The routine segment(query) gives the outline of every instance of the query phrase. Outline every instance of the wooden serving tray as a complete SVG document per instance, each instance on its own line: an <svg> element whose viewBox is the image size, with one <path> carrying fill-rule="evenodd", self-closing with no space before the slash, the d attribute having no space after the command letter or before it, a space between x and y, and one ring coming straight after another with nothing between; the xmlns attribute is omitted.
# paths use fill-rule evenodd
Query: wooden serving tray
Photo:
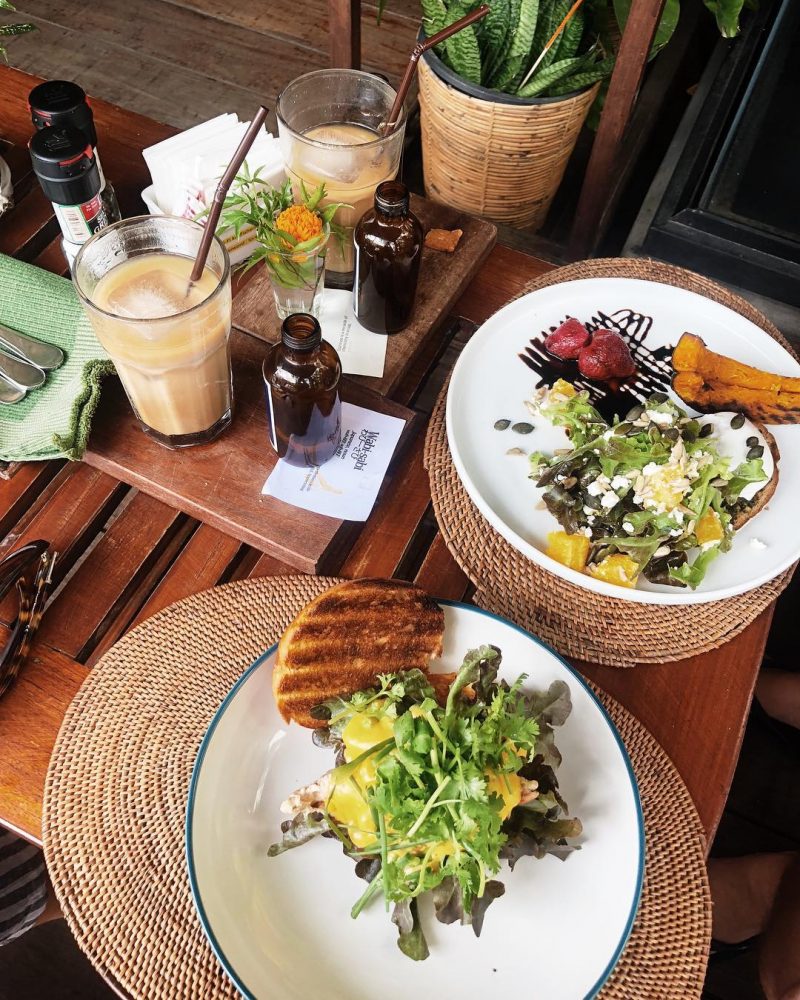
<svg viewBox="0 0 800 1000"><path fill-rule="evenodd" d="M324 572L342 556L359 525L300 509L260 493L277 460L267 435L266 409L261 367L266 352L263 342L234 329L231 340L234 387L234 417L231 427L212 443L174 451L163 447L142 432L117 378L109 378L104 385L100 404L94 417L90 442L83 461L302 571L312 573ZM407 421L393 463L407 442L415 415L405 407L384 398L351 379L342 380L342 399Z"/></svg>
<svg viewBox="0 0 800 1000"><path fill-rule="evenodd" d="M454 254L424 248L414 313L411 323L406 329L388 339L385 365L383 377L354 376L352 380L384 396L391 396L427 342L434 336L456 302L491 250L496 240L497 228L490 223L412 194L411 208L420 220L426 233L430 228L463 229L463 234ZM269 278L262 266L258 266L252 278L245 282L233 302L233 326L270 343L278 342L280 328Z"/></svg>

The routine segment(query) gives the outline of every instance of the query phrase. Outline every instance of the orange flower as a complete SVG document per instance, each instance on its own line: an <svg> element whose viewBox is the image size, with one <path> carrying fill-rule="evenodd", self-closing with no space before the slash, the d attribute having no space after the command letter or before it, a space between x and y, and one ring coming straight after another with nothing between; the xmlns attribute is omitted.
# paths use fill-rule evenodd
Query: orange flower
<svg viewBox="0 0 800 1000"><path fill-rule="evenodd" d="M323 226L322 220L319 215L311 211L303 205L293 205L280 213L275 224L277 229L294 237L298 242L302 242L322 234Z"/></svg>

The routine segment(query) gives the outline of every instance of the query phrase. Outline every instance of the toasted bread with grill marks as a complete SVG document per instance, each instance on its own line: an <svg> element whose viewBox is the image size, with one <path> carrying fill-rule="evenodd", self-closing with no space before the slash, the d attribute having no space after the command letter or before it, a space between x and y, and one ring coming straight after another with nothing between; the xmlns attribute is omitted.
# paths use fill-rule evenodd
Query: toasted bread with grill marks
<svg viewBox="0 0 800 1000"><path fill-rule="evenodd" d="M372 684L378 674L416 668L427 672L431 659L441 654L444 628L444 613L440 606L418 587L404 582L378 579L341 582L308 603L283 634L278 647L273 674L273 691L277 707L284 719L312 729L325 724L310 714L313 708L329 698L349 695Z"/></svg>
<svg viewBox="0 0 800 1000"><path fill-rule="evenodd" d="M752 421L759 432L764 438L773 455L774 463L774 469L770 480L758 491L750 504L743 510L736 513L731 523L734 529L738 530L745 524L764 509L774 494L778 484L779 476L779 466L780 454L777 443L765 425L757 421Z"/></svg>

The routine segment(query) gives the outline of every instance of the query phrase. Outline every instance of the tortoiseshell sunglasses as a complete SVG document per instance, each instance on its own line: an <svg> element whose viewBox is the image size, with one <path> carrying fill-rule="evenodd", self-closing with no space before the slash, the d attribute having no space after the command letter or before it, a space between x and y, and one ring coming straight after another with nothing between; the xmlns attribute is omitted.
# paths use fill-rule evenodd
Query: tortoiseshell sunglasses
<svg viewBox="0 0 800 1000"><path fill-rule="evenodd" d="M0 658L0 698L12 686L28 653L43 612L52 579L52 575L57 553L51 552L47 541L37 540L24 546L0 561L0 601L15 584L19 598L19 611Z"/></svg>

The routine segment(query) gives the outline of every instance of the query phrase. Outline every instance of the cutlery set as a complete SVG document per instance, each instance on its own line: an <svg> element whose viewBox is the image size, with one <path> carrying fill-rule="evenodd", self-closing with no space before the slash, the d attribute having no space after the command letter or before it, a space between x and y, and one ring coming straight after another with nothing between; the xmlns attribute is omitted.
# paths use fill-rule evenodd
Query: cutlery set
<svg viewBox="0 0 800 1000"><path fill-rule="evenodd" d="M26 335L0 324L0 404L12 404L22 401L29 391L41 387L46 379L46 373L54 370L62 365L65 357L64 352L59 348Z"/></svg>

